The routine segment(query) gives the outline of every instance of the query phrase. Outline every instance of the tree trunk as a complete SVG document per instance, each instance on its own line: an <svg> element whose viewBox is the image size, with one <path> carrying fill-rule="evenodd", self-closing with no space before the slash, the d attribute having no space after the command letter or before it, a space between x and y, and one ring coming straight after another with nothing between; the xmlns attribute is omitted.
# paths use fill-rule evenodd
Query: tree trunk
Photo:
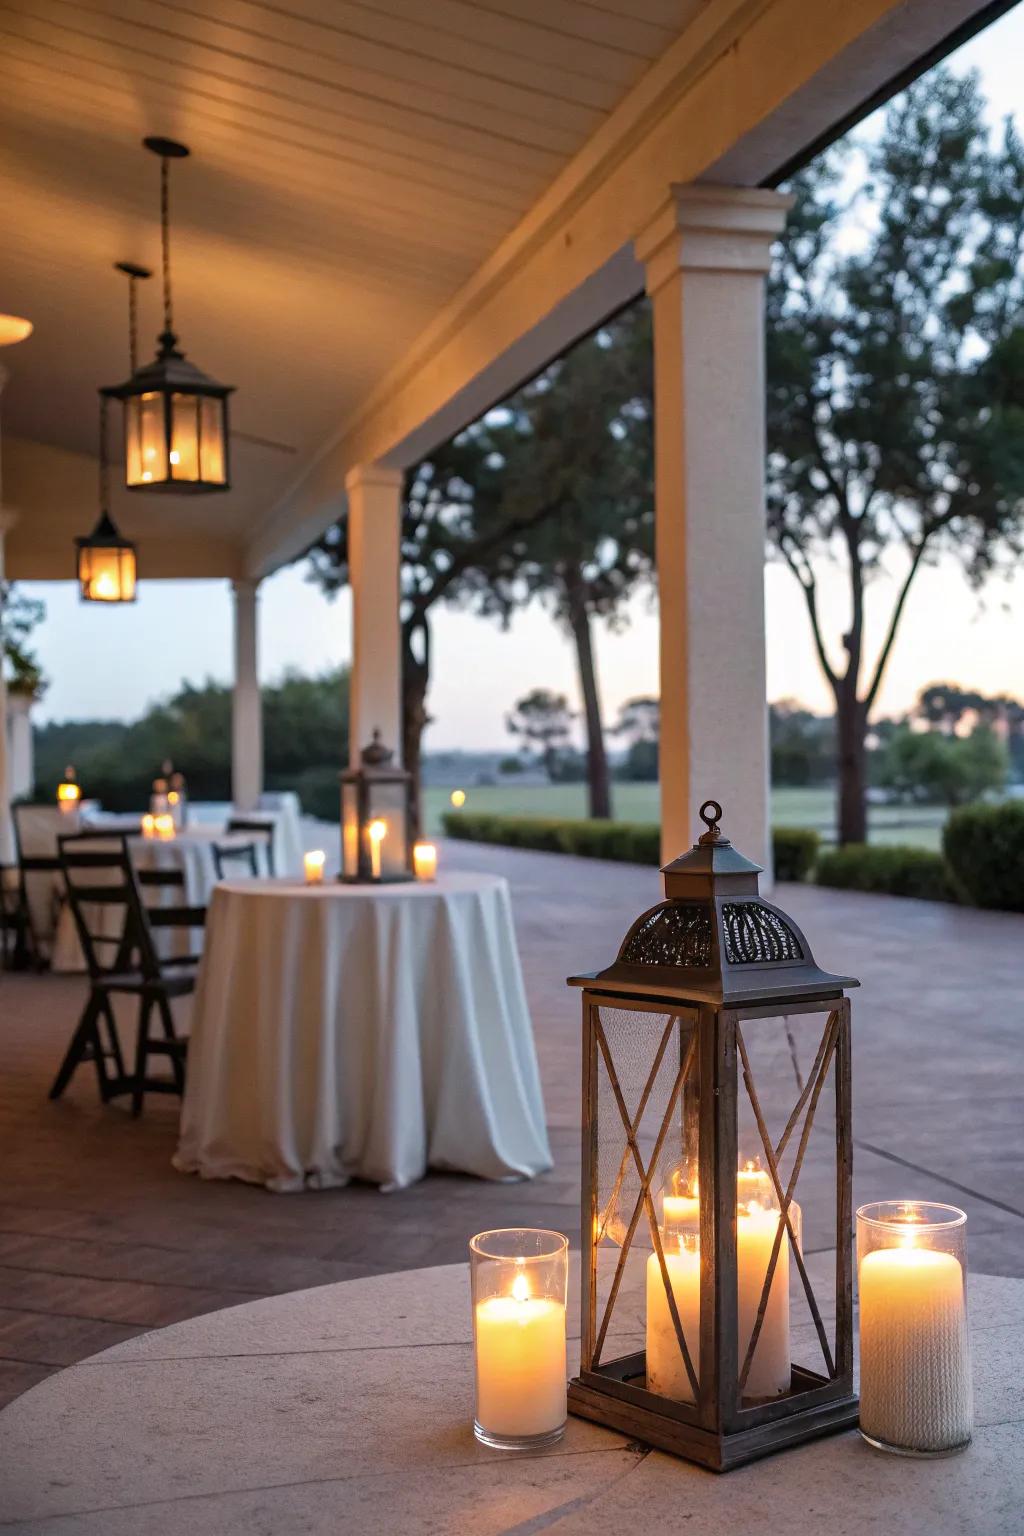
<svg viewBox="0 0 1024 1536"><path fill-rule="evenodd" d="M419 838L422 830L421 781L422 734L430 719L426 706L430 669L430 638L427 618L423 617L402 626L402 669L401 692L402 724L402 765L413 777L411 840ZM422 655L417 657L414 639L418 634Z"/></svg>
<svg viewBox="0 0 1024 1536"><path fill-rule="evenodd" d="M588 611L585 598L584 583L578 568L572 567L565 574L568 620L576 649L579 680L583 699L587 742L588 790L588 811L591 818L609 819L612 813L609 774Z"/></svg>
<svg viewBox="0 0 1024 1536"><path fill-rule="evenodd" d="M856 695L855 678L840 679L836 694L839 791L837 838L840 845L867 842L866 775L866 744L867 724L865 707Z"/></svg>

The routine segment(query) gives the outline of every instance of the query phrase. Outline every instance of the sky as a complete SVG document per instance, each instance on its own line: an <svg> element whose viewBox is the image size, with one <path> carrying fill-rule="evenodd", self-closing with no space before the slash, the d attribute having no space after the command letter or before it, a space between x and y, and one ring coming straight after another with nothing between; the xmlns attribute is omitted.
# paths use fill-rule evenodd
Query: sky
<svg viewBox="0 0 1024 1536"><path fill-rule="evenodd" d="M32 640L51 684L37 719L134 718L185 680L231 679L231 594L227 582L145 582L133 607L110 608L80 604L73 583L19 583L20 589L47 602L47 618ZM434 621L428 750L489 750L513 745L503 721L517 697L539 685L566 693L575 708L579 698L572 647L547 614L536 604L502 630L495 622L443 610ZM1024 580L993 582L979 594L971 591L954 559L946 559L918 573L877 708L884 714L905 713L923 685L951 680L989 693L1024 693ZM329 602L307 581L301 564L279 572L262 585L260 607L260 671L263 682L273 681L289 668L315 673L350 659L350 603L347 593ZM820 711L832 705L817 665L801 597L788 570L769 561L766 580L768 698L795 698ZM645 597L630 606L628 627L613 633L599 625L595 637L599 679L606 721L613 723L625 699L658 691L656 607ZM994 117L1021 113L1020 61L1024 56L1024 6L1019 6L952 57L954 68L978 68ZM877 649L900 567L896 564L868 592L868 645ZM820 568L821 607L838 637L846 601L842 572Z"/></svg>

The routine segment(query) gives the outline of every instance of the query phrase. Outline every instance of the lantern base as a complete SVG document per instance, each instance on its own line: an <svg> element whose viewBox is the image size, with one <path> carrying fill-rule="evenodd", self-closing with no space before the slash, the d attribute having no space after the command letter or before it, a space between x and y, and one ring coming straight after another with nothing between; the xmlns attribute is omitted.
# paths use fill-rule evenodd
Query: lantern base
<svg viewBox="0 0 1024 1536"><path fill-rule="evenodd" d="M828 1434L857 1426L859 1404L854 1394L794 1411L789 1415L730 1433L709 1431L594 1386L576 1377L568 1383L568 1409L571 1414L595 1422L634 1439L721 1473L783 1449ZM649 1395L638 1390L635 1397Z"/></svg>

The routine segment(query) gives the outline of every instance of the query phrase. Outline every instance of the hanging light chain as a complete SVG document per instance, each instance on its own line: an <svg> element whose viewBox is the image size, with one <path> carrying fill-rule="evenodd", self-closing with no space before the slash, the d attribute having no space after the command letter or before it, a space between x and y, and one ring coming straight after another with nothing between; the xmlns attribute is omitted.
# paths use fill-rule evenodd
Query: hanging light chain
<svg viewBox="0 0 1024 1536"><path fill-rule="evenodd" d="M130 374L134 375L137 369L138 349L138 331L137 274L129 274L129 336Z"/></svg>
<svg viewBox="0 0 1024 1536"><path fill-rule="evenodd" d="M164 329L166 333L172 333L172 309L169 240L169 167L167 155L161 155L160 215L161 219L162 258L162 269L164 293Z"/></svg>
<svg viewBox="0 0 1024 1536"><path fill-rule="evenodd" d="M98 489L101 516L109 512L109 471L107 437L108 407L108 397L101 391L100 396L98 440Z"/></svg>

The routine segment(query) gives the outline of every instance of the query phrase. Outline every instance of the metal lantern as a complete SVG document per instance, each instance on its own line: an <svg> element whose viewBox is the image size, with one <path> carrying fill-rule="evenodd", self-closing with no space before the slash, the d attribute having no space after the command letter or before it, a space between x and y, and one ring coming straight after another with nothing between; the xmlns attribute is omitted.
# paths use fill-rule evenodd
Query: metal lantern
<svg viewBox="0 0 1024 1536"><path fill-rule="evenodd" d="M137 570L137 554L135 544L121 536L108 510L107 400L101 394L99 413L99 486L100 511L96 525L88 536L76 539L76 572L81 599L88 602L119 603L134 602L136 598Z"/></svg>
<svg viewBox="0 0 1024 1536"><path fill-rule="evenodd" d="M758 894L759 867L738 853L720 831L721 806L708 800L699 812L708 829L692 850L663 869L666 899L633 923L612 966L569 981L583 989L582 1330L580 1374L569 1385L570 1411L719 1471L857 1421L853 1376L850 1072L850 1007L844 992L857 981L820 970L797 923Z"/></svg>
<svg viewBox="0 0 1024 1536"><path fill-rule="evenodd" d="M342 880L348 882L391 882L412 880L411 830L413 825L413 785L411 775L394 764L392 751L384 746L378 730L374 730L372 742L362 750L360 766L341 774Z"/></svg>
<svg viewBox="0 0 1024 1536"><path fill-rule="evenodd" d="M180 494L229 490L228 432L228 397L234 388L217 383L188 360L178 348L178 339L173 330L169 255L168 160L186 157L190 151L182 144L164 138L146 138L143 145L161 158L161 218L164 290L164 323L155 360L140 367L132 366L131 378L102 392L124 402L125 482L129 489ZM132 277L148 275L145 269L119 264Z"/></svg>

